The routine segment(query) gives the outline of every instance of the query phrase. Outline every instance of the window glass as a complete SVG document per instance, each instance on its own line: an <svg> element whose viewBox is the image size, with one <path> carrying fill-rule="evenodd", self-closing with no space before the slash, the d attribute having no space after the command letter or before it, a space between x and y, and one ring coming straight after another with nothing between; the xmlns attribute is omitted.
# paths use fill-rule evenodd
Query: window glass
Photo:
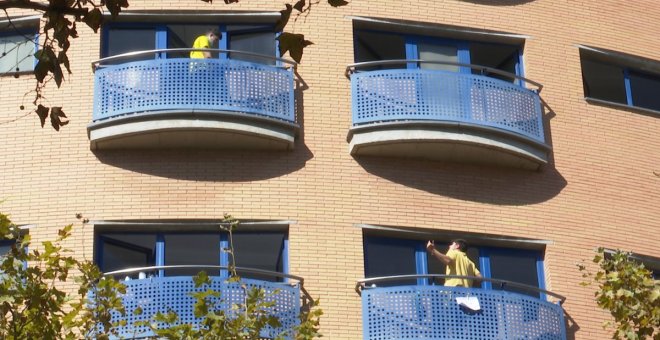
<svg viewBox="0 0 660 340"><path fill-rule="evenodd" d="M157 48L155 40L156 34L155 28L141 28L137 29L133 28L112 28L108 30L107 39L107 56L113 56L126 53L140 51L151 50ZM139 60L155 59L153 54L139 56L122 58L123 59L111 62L111 64L116 64Z"/></svg>
<svg viewBox="0 0 660 340"><path fill-rule="evenodd" d="M417 43L419 59L427 61L449 62L458 63L458 48L454 46L428 43ZM441 64L421 63L420 68L425 69L459 72L459 66Z"/></svg>
<svg viewBox="0 0 660 340"><path fill-rule="evenodd" d="M624 76L623 70L621 67L589 59L581 58L583 82L585 96L588 97L623 104L627 104Z"/></svg>
<svg viewBox="0 0 660 340"><path fill-rule="evenodd" d="M99 266L103 272L107 272L132 268L151 266L155 265L156 248L155 250L156 240L155 235L143 234L105 234L100 237L102 253L100 255L100 261ZM126 276L133 278L137 278L140 273L131 273L133 274L117 275L122 278Z"/></svg>
<svg viewBox="0 0 660 340"><path fill-rule="evenodd" d="M229 49L259 54L269 56L275 56L275 32L248 32L246 33L230 33ZM231 59L235 59L254 62L262 64L267 64L274 65L275 63L274 59L269 59L237 53L233 53L229 55Z"/></svg>
<svg viewBox="0 0 660 340"><path fill-rule="evenodd" d="M446 266L442 262L438 260L427 252L428 274L446 274ZM481 270L479 260L479 249L476 247L469 247L467 251L468 258L476 265L477 269ZM444 254L448 251L450 244L444 241L435 241L435 246L438 251ZM433 283L438 284L443 284L445 280L437 278L433 280ZM473 282L473 287L480 287L480 283Z"/></svg>
<svg viewBox="0 0 660 340"><path fill-rule="evenodd" d="M644 108L653 110L660 111L660 97L658 94L660 91L660 76L656 76L632 71L629 74L633 105Z"/></svg>
<svg viewBox="0 0 660 340"><path fill-rule="evenodd" d="M374 277L391 276L411 274L416 274L416 268L415 249L420 243L420 241L375 237L365 237L364 253L365 261L365 275L367 278ZM402 280L382 282L377 284L379 286L391 286L416 284L416 279L410 280Z"/></svg>
<svg viewBox="0 0 660 340"><path fill-rule="evenodd" d="M529 285L533 287L539 287L537 268L538 253L533 251L529 251L509 249L494 248L489 250L489 258L490 262L491 278L510 281L523 284ZM499 289L516 292L536 297L540 297L540 293L535 291L531 291L516 287L501 285L494 282L492 285L493 289Z"/></svg>
<svg viewBox="0 0 660 340"><path fill-rule="evenodd" d="M363 31L355 31L355 62L361 62L387 60L400 59L406 59L405 41L404 37L400 35L377 32ZM384 65L368 68L361 68L361 70L392 69L404 68L406 66L400 64L396 65Z"/></svg>
<svg viewBox="0 0 660 340"><path fill-rule="evenodd" d="M470 53L470 63L473 64L488 67L507 72L512 74L516 74L516 65L518 61L518 56L520 48L516 46L494 44L482 43L470 43L469 47ZM495 73L491 73L487 71L483 73L479 70L472 69L472 74L482 74L494 78L510 82L514 82L515 78Z"/></svg>
<svg viewBox="0 0 660 340"><path fill-rule="evenodd" d="M34 67L35 60L33 56L35 52L34 34L30 34L26 33L25 35L18 34L12 35L0 35L0 73L31 71L35 68Z"/></svg>
<svg viewBox="0 0 660 340"><path fill-rule="evenodd" d="M284 242L285 236L283 232L252 232L248 233L233 233L233 245L236 258L236 266L250 268L279 272L283 272L284 268L283 266L284 262L283 256ZM283 281L282 277L274 277L267 275L261 275L249 273L239 273L240 276L267 281Z"/></svg>
<svg viewBox="0 0 660 340"><path fill-rule="evenodd" d="M209 265L218 266L220 262L220 238L219 234L167 234L164 236L165 246L165 264L169 266L172 265ZM202 270L198 268L191 268L189 269L170 269L165 272L165 276L193 276ZM214 276L219 276L219 270L215 269L203 269L207 274Z"/></svg>

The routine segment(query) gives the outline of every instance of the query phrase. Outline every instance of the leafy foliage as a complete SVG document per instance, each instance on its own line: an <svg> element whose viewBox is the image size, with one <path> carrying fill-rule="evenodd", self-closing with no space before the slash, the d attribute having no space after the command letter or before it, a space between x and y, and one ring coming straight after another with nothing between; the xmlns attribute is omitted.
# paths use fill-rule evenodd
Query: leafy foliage
<svg viewBox="0 0 660 340"><path fill-rule="evenodd" d="M118 336L117 327L127 326L125 319L121 317L127 315L120 296L126 293L126 287L112 278L104 276L96 265L89 261L81 261L67 254L72 252L61 245L71 234L72 226L67 226L59 231L55 241L43 241L39 250L30 248L30 236L25 234L5 215L0 213L0 239L15 241L10 253L0 258L0 339L69 339L86 338L107 339L112 336ZM258 288L249 288L241 282L234 265L234 253L231 247L227 249L231 259L229 283L239 285L245 292L245 300L228 308L221 307L221 293L209 288L212 278L202 271L193 278L196 287L203 290L190 293L195 300L193 308L194 316L202 320L199 325L177 323L178 317L175 312L157 313L149 321L139 322L134 326L148 326L156 336L174 339L260 339L263 331L280 328L280 322L272 311L275 304L273 297L278 291L268 293ZM322 313L316 300L300 313L301 322L296 328L283 331L275 339L294 338L298 340L308 340L319 336L319 319ZM226 214L224 222L220 227L231 235L240 222ZM73 272L79 273L74 279L77 291L69 293L61 288L63 282L70 280ZM137 315L144 312L139 308L131 312ZM86 219L77 215L85 224ZM119 321L112 319L120 315Z"/></svg>
<svg viewBox="0 0 660 340"><path fill-rule="evenodd" d="M6 215L0 213L0 235L2 239L15 241L10 253L0 258L0 339L75 339L83 335L88 337L107 338L118 324L111 321L110 311L114 310L123 313L123 307L117 293L124 292L124 286L110 278L104 278L96 266L88 261L80 261L66 253L71 253L60 244L71 235L72 225L63 228L54 242L48 241L42 242L41 249L27 249L30 245L30 236L22 234L19 228L12 224ZM70 294L61 288L62 283L68 280L72 272L80 272L79 276L74 279L79 288L75 294ZM90 292L94 292L95 300L89 301Z"/></svg>
<svg viewBox="0 0 660 340"><path fill-rule="evenodd" d="M585 265L578 265L579 270L583 273L583 278L590 280L582 284L587 285L594 283L598 285L598 290L594 293L598 306L610 312L614 320L614 324L606 322L604 327L614 327L613 338L633 340L640 339L660 339L660 282L653 280L651 272L640 263L631 258L630 253L619 251L609 254L605 254L604 249L600 248L592 261L600 267L595 274L590 273Z"/></svg>
<svg viewBox="0 0 660 340"><path fill-rule="evenodd" d="M37 82L34 92L35 96L33 105L43 127L49 116L51 125L56 131L68 123L68 118L61 107L51 107L44 105L43 90L47 83L54 80L58 88L62 85L65 76L64 70L71 74L70 63L67 53L71 45L71 40L78 37L78 23L84 23L96 33L103 23L103 17L102 10L106 10L115 18L122 10L129 7L129 0L105 0L97 2L86 0L56 0L40 1L28 0L14 1L6 0L0 2L0 10L4 10L8 17L7 10L13 8L33 10L42 14L44 21L41 31L40 48L34 55L37 62L34 72ZM302 34L283 33L279 38L281 55L289 52L292 59L299 63L302 59L303 49L311 44ZM275 25L275 31L282 31L288 23L294 9L300 14L309 13L314 5L318 4L321 0L313 1L297 0L294 5L285 4L285 9L281 11L281 17ZM333 7L345 6L349 3L344 0L327 0L328 4ZM236 3L240 0L224 0L225 4ZM213 0L200 0L212 4ZM25 106L21 105L21 111Z"/></svg>
<svg viewBox="0 0 660 340"><path fill-rule="evenodd" d="M163 313L157 313L151 322L147 321L137 324L149 327L157 336L170 339L261 339L264 332L281 327L279 319L272 312L276 301L271 297L278 295L279 291L268 293L263 289L255 287L249 288L243 284L235 269L234 252L231 246L232 233L239 225L239 221L229 215L225 215L221 229L229 233L230 248L226 250L230 254L229 277L226 281L230 284L239 285L244 292L245 300L241 303L234 304L229 308L224 307L221 293L209 288L213 279L203 271L196 275L193 279L196 288L202 288L202 291L189 293L195 300L193 308L194 316L201 319L199 326L182 323L178 323L179 317L175 312ZM319 319L323 312L318 307L318 300L306 306L300 315L300 323L295 329L285 330L280 334L276 335L274 339L294 338L298 340L307 340L322 336L319 332Z"/></svg>

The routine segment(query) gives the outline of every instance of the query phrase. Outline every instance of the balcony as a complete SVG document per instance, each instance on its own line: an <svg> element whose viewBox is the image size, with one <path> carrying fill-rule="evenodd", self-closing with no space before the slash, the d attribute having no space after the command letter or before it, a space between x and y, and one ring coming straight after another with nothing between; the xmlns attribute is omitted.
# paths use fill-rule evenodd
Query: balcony
<svg viewBox="0 0 660 340"><path fill-rule="evenodd" d="M446 275L407 275L403 276L374 278L359 280L356 289L362 295L363 324L364 340L410 339L451 339L474 340L499 339L525 339L566 340L566 332L563 309L560 304L565 300L562 296L536 288L501 280L481 279L495 285L504 285L537 291L543 296L552 296L558 299L558 303L554 303L527 295L502 290L422 285L404 285L385 287L376 286L385 281L400 281L404 279L422 279L433 277L450 277ZM461 305L461 298L467 298L478 301L480 309L469 303Z"/></svg>
<svg viewBox="0 0 660 340"><path fill-rule="evenodd" d="M407 158L417 158L494 165L528 169L537 169L547 163L550 147L545 143L541 104L539 93L542 85L516 75L490 68L474 65L446 62L434 62L419 60L391 60L348 65L347 74L351 79L352 95L352 127L348 136L350 154L355 156L368 155ZM396 65L414 65L418 63L445 64L471 69L536 86L537 90L531 90L510 82L479 74L413 68L374 70L363 69Z"/></svg>
<svg viewBox="0 0 660 340"><path fill-rule="evenodd" d="M126 315L122 317L116 312L113 316L113 320L124 319L126 324L117 328L119 338L145 338L155 335L148 327L136 324L136 322L150 321L157 312L167 313L174 310L179 317L176 324L190 324L197 327L201 320L194 317L194 298L190 296L190 292L200 292L210 288L222 294L215 302L216 310L222 310L229 316L241 312L237 309L232 309L233 305L245 303L246 292L255 287L265 290L267 302L274 302L271 312L280 320L281 327L276 329L268 328L261 334L265 338L273 338L284 331L292 331L299 323L299 315L301 308L301 290L305 301L312 301L303 287L303 279L296 276L249 268L236 268L241 275L263 278L283 278L286 282L276 282L243 278L238 282L227 282L226 267L216 266L196 266L178 265L176 266L155 266L122 270L105 273L105 275L113 276L119 279L126 277L122 282L126 287L126 292L122 297ZM164 276L162 272L170 270L192 270L221 271L222 277L213 277L212 285L196 288L191 276ZM132 313L139 307L143 310L138 316ZM286 339L293 338L291 333Z"/></svg>
<svg viewBox="0 0 660 340"><path fill-rule="evenodd" d="M204 59L174 58L160 58L131 61L135 59L190 51L192 49L162 49L130 53L106 58L93 63L95 74L93 118L88 128L91 149L169 148L205 148L283 150L292 149L298 127L294 107L294 62L240 51L208 50L223 56L228 55L235 59L224 58ZM263 60L264 63L240 60L236 57L252 60Z"/></svg>

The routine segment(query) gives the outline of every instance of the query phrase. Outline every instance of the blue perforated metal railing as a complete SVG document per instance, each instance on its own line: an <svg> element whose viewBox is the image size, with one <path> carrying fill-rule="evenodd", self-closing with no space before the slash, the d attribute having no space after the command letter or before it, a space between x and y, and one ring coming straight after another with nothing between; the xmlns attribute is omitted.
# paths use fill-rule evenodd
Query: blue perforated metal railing
<svg viewBox="0 0 660 340"><path fill-rule="evenodd" d="M478 288L451 287L428 285L404 285L392 287L378 287L374 285L379 282L423 278L446 277L476 278L461 276L433 275L405 275L393 277L373 278L358 281L356 288L362 297L363 331L365 340L438 339L466 340L509 339L566 340L566 330L563 310L560 303L554 303L530 296L502 290L490 290ZM478 310L471 309L459 304L458 298L470 298L479 302ZM564 297L548 291L535 289L562 301ZM507 281L481 278L482 280L498 283L513 284ZM515 284L520 287L526 285ZM527 286L530 290L535 288Z"/></svg>
<svg viewBox="0 0 660 340"><path fill-rule="evenodd" d="M163 49L128 53L102 59L93 63L95 74L93 121L97 122L114 118L161 112L208 112L244 114L274 119L295 124L294 97L294 69L295 63L282 59L245 52L226 50L211 50L220 53L228 53L232 56L244 54L253 59L258 56L277 65L273 65L232 59L213 59L167 58L132 61L112 65L108 63L116 62L145 55L159 55L163 53L185 52L193 49Z"/></svg>
<svg viewBox="0 0 660 340"><path fill-rule="evenodd" d="M351 78L353 123L354 127L377 123L404 121L424 121L454 123L492 128L526 137L545 144L540 97L538 93L542 88L541 84L507 72L477 65L419 60L391 60L348 65L346 74ZM463 73L439 70L421 69L405 69L405 65L413 63L446 64L455 66L472 68L490 74L497 74L537 87L533 90L513 83L479 74ZM394 64L404 65L402 69L360 71L361 68Z"/></svg>
<svg viewBox="0 0 660 340"><path fill-rule="evenodd" d="M215 304L216 311L223 310L228 317L243 311L232 306L245 303L246 293L253 288L263 289L266 301L275 303L268 311L278 318L281 324L279 328L266 328L261 335L265 338L274 338L279 334L287 333L285 339L293 338L293 329L299 322L299 315L301 308L301 290L304 294L303 299L308 299L309 295L303 290L303 278L292 275L256 269L236 267L237 271L247 276L254 274L276 278L283 278L290 282L274 282L244 278L237 282L227 282L227 277L211 277L213 283L196 288L191 276L167 276L145 277L150 273L166 270L186 269L226 271L228 267L218 266L179 265L175 266L156 266L127 269L105 273L106 276L122 277L129 274L142 273L142 279L129 279L121 282L126 286L126 293L121 297L127 314L123 317L117 313L113 313L113 320L123 319L127 323L117 329L120 338L140 338L154 336L149 327L136 325L136 322L150 321L158 313L176 312L179 318L175 324L191 324L196 327L200 321L193 313L195 300L189 293L205 291L211 289L220 293L220 297L211 301ZM138 307L143 310L141 314L133 314Z"/></svg>

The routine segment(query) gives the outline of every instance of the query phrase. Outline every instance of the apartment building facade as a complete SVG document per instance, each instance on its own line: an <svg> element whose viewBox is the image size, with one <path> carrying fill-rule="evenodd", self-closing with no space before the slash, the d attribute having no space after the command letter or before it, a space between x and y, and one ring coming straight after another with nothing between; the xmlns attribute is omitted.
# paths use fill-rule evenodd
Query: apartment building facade
<svg viewBox="0 0 660 340"><path fill-rule="evenodd" d="M26 116L35 82L30 73L39 19L28 12L12 12L0 27L2 45L0 120L3 128L1 206L16 223L28 225L34 242L54 238L59 227L73 222L75 213L83 213L91 223L75 229L68 246L124 281L135 293L125 302L142 306L153 300L176 305L199 267L217 276L226 275L228 236L217 228L225 212L243 221L233 238L238 263L250 285L284 290L277 302L285 328L295 324L295 313L307 294L322 301L321 331L327 339L608 339L600 324L609 316L595 305L592 287L583 287L576 264L592 259L596 247L631 250L651 268L660 271L660 95L660 5L653 2L517 0L356 1L336 9L321 3L286 29L313 41L299 65L278 54L275 27L283 2L246 0L230 5L179 0L164 2L134 1L117 19L108 19L98 34L82 28L69 51L72 73L60 90L51 85L43 92L51 106L63 106L71 121L58 132L42 127L34 114ZM425 253L426 240L433 240L441 251L456 237L469 241L469 254L486 279L474 288L443 287L444 267ZM222 35L212 59L189 59L193 39L213 27ZM479 312L459 305L455 298L479 300Z"/></svg>

